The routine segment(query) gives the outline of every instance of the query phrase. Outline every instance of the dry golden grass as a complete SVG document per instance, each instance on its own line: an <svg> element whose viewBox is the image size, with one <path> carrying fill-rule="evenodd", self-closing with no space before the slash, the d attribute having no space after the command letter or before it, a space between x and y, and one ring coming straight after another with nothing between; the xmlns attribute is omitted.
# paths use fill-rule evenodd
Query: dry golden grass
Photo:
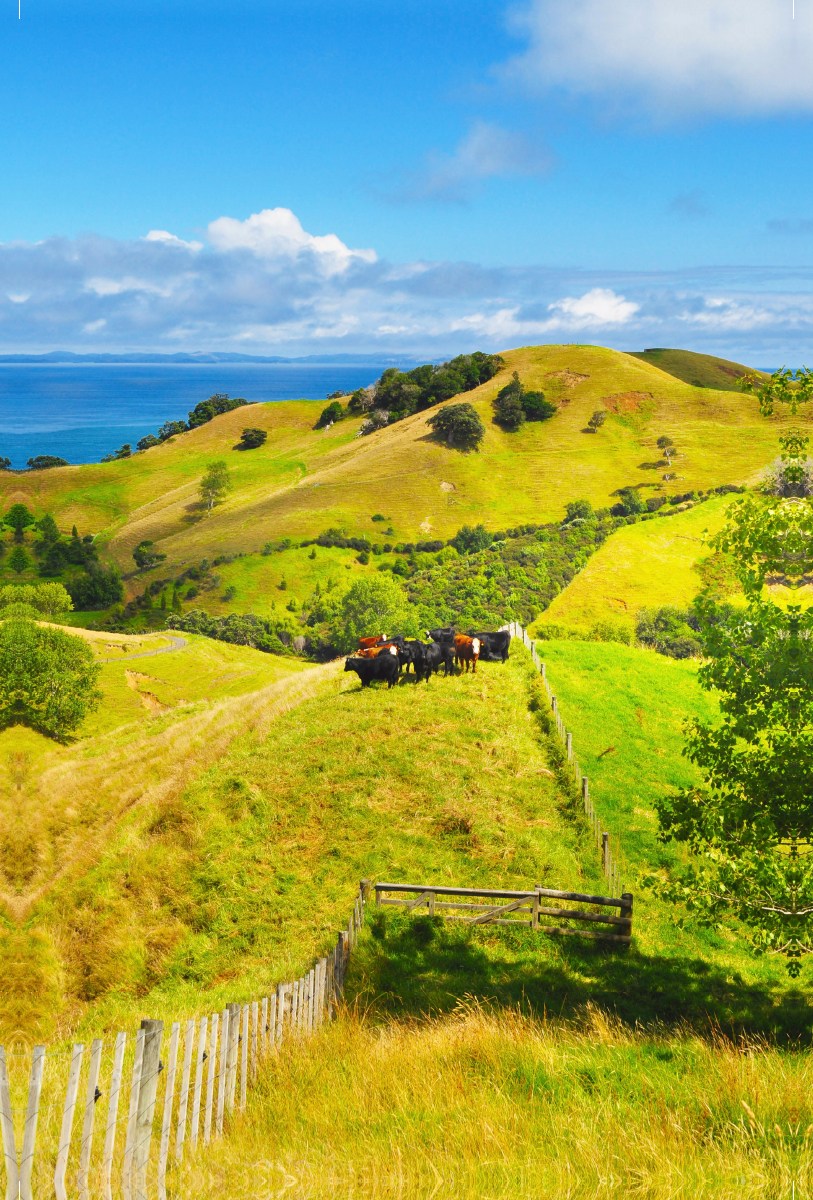
<svg viewBox="0 0 813 1200"><path fill-rule="evenodd" d="M236 1200L260 1195L397 1197L608 1197L672 1198L694 1196L728 1200L750 1197L802 1196L813 1179L811 1153L810 1060L753 1043L625 1028L594 1008L575 1023L534 1019L516 1010L493 1011L464 1002L452 1015L439 1020L371 1025L351 1014L309 1042L287 1044L269 1062L246 1114L235 1119L225 1142L189 1160L177 1192L209 1200L227 1193Z"/></svg>

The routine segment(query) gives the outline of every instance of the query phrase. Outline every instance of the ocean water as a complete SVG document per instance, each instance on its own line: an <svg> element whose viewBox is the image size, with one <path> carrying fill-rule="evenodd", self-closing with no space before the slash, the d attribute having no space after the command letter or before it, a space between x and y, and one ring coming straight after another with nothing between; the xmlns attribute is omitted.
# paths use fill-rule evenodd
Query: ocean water
<svg viewBox="0 0 813 1200"><path fill-rule="evenodd" d="M371 383L380 376L386 365L226 364L157 365L85 364L70 365L0 364L0 457L10 457L14 468L24 468L28 458L42 454L57 455L74 464L99 461L103 455L158 429L166 420L183 420L195 405L217 391L258 403L294 399L323 399L330 391L351 391Z"/></svg>

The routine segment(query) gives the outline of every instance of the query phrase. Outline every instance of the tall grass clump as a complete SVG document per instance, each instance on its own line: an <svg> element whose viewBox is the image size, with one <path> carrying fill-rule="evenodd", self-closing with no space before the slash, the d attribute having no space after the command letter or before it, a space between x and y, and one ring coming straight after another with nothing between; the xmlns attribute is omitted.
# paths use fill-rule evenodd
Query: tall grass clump
<svg viewBox="0 0 813 1200"><path fill-rule="evenodd" d="M629 1029L590 1006L575 1020L564 1021L463 1001L443 1019L392 1021L375 1027L353 1011L309 1043L289 1043L270 1061L249 1112L237 1118L216 1154L200 1154L188 1164L186 1184L202 1200L228 1193L234 1199L284 1192L304 1198L356 1194L366 1197L453 1196L463 1198L534 1196L544 1198L616 1196L737 1198L803 1195L811 1179L810 1059L781 1052L762 1042L654 1028Z"/></svg>

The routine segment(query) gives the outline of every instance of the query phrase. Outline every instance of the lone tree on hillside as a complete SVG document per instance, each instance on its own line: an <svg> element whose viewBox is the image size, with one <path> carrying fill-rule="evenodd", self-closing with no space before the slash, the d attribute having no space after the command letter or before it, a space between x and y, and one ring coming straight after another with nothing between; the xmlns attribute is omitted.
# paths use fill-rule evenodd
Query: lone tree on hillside
<svg viewBox="0 0 813 1200"><path fill-rule="evenodd" d="M227 465L224 460L218 460L208 464L206 473L201 480L199 486L199 495L209 514L216 501L220 501L233 486Z"/></svg>
<svg viewBox="0 0 813 1200"><path fill-rule="evenodd" d="M493 403L496 421L508 429L516 429L527 420L547 420L557 412L556 406L545 398L541 391L527 391L521 382L518 374L515 370L511 381L499 391Z"/></svg>
<svg viewBox="0 0 813 1200"><path fill-rule="evenodd" d="M745 928L755 949L784 954L792 977L800 974L802 956L813 951L813 605L803 608L801 596L781 608L763 589L767 578L780 576L794 593L813 574L813 499L803 496L775 497L750 493L731 506L727 525L710 542L717 551L730 555L748 604L727 610L710 596L701 594L695 604L707 662L699 670L700 685L720 696L720 721L692 720L687 727L687 756L703 771L704 783L663 797L657 804L662 839L685 842L693 858L690 867L674 882L654 881L662 894L682 901L708 926L731 920ZM813 398L813 373L803 369L795 375L782 369L768 383L746 378L743 389L757 392L763 416L771 415L777 405L786 405L793 415ZM809 438L793 428L780 438L786 474L791 481L802 481Z"/></svg>
<svg viewBox="0 0 813 1200"><path fill-rule="evenodd" d="M437 411L427 422L436 435L443 436L449 446L464 449L476 449L484 436L485 430L479 415L471 404L465 403L447 405Z"/></svg>
<svg viewBox="0 0 813 1200"><path fill-rule="evenodd" d="M671 467L672 456L676 453L675 443L671 437L667 435L662 435L657 440L657 445L664 455L667 461L667 465Z"/></svg>
<svg viewBox="0 0 813 1200"><path fill-rule="evenodd" d="M603 410L597 410L592 415L587 422L588 431L595 434L598 430L606 421L606 412Z"/></svg>
<svg viewBox="0 0 813 1200"><path fill-rule="evenodd" d="M24 542L24 530L35 523L34 516L23 503L15 503L9 510L3 519L3 523L14 530L14 541L20 543Z"/></svg>
<svg viewBox="0 0 813 1200"><path fill-rule="evenodd" d="M133 550L132 555L135 562L140 571L146 570L152 568L160 562L166 560L166 555L155 550L153 541L149 540L144 540Z"/></svg>
<svg viewBox="0 0 813 1200"><path fill-rule="evenodd" d="M255 428L247 428L242 431L240 443L240 449L252 449L261 447L267 441L267 431Z"/></svg>

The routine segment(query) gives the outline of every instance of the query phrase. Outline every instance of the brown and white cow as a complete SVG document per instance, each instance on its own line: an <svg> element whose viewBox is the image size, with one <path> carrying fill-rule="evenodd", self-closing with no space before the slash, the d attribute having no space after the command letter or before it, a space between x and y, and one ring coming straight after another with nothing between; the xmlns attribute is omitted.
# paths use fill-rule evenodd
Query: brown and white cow
<svg viewBox="0 0 813 1200"><path fill-rule="evenodd" d="M383 634L372 637L359 637L359 649L363 650L372 648L381 645L387 641L387 635Z"/></svg>
<svg viewBox="0 0 813 1200"><path fill-rule="evenodd" d="M383 654L390 654L397 659L398 655L398 647L392 644L391 645L377 646L361 649L355 653L355 657L370 659L375 658Z"/></svg>
<svg viewBox="0 0 813 1200"><path fill-rule="evenodd" d="M454 639L455 664L459 665L465 662L465 670L468 674L469 665L472 664L472 673L476 675L476 667L480 652L481 644L480 639L458 634Z"/></svg>

